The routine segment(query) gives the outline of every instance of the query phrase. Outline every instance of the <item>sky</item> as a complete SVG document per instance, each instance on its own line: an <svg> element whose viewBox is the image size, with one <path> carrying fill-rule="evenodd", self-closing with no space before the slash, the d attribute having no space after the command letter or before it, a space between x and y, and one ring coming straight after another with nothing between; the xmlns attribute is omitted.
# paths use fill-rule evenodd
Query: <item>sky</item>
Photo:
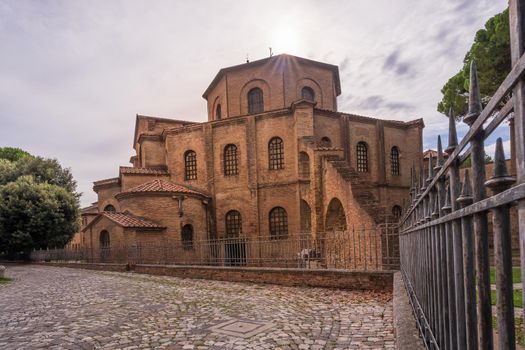
<svg viewBox="0 0 525 350"><path fill-rule="evenodd" d="M438 133L446 140L448 120L436 111L444 83L459 70L476 32L491 17L507 8L506 0L377 0L227 1L223 0L137 1L46 1L2 0L0 7L0 146L19 147L35 155L58 159L63 166L70 168L77 182L83 207L97 200L92 188L92 181L118 176L118 165L130 165L128 161L133 154L132 141L136 113L194 121L206 121L206 102L201 96L219 69L253 60L268 57L270 46L275 54L287 53L339 66L342 90L337 102L340 111L374 117L403 120L425 119L424 148L434 148ZM508 130L504 127L487 140L487 154L493 152L496 136L503 136L508 153ZM468 128L459 123L457 132L462 136Z"/></svg>

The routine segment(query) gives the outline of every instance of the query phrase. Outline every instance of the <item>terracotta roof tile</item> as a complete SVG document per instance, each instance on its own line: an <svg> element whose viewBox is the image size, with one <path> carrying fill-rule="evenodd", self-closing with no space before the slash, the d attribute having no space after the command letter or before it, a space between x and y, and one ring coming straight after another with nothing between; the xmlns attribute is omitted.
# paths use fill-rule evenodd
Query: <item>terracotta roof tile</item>
<svg viewBox="0 0 525 350"><path fill-rule="evenodd" d="M144 228L157 229L161 229L165 228L165 227L144 219L133 216L127 213L109 212L104 212L100 214L113 221L119 225L126 228Z"/></svg>
<svg viewBox="0 0 525 350"><path fill-rule="evenodd" d="M155 175L169 175L168 171L164 169L154 168L145 168L131 167L127 167L121 166L120 169L120 173L123 174L134 174Z"/></svg>
<svg viewBox="0 0 525 350"><path fill-rule="evenodd" d="M204 195L203 193L193 190L181 185L176 184L172 182L159 179L156 179L151 181L137 186L129 189L121 193L131 193L154 192L172 192L183 193Z"/></svg>

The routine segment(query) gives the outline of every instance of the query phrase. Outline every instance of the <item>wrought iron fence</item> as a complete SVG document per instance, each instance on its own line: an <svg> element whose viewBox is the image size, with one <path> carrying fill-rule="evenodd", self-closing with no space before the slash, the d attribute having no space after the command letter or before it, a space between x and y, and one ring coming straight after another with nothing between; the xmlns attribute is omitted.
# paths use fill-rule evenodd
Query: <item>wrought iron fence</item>
<svg viewBox="0 0 525 350"><path fill-rule="evenodd" d="M471 64L469 94L469 112L463 119L471 128L458 145L454 116L450 114L449 141L445 151L449 156L445 162L440 137L437 144L438 149L437 164L433 167L430 157L428 177L424 178L420 169L419 181L413 168L412 203L401 220L400 235L400 257L401 269L419 327L428 349L493 349L493 321L497 319L498 349L514 349L516 340L512 274L512 251L510 221L510 207L517 206L522 281L525 281L525 82L523 78L525 67L524 49L525 45L525 0L510 0L510 13L511 48L513 68L484 109L481 104L475 63ZM515 125L515 152L517 180L508 175L501 138L497 141L493 173L486 179L484 141L500 124L510 116L512 111ZM492 313L489 271L491 263L495 265L496 285L496 316ZM459 167L470 156L471 164L461 183ZM489 214L492 221L493 257L489 256ZM486 188L491 190L491 195L487 197Z"/></svg>
<svg viewBox="0 0 525 350"><path fill-rule="evenodd" d="M139 243L131 245L119 245L112 244L108 247L93 247L71 246L61 249L39 250L32 252L31 258L35 261L58 261L98 263L96 262L136 264L165 264L188 265L232 266L274 267L362 270L387 270L399 268L399 248L397 224L384 224L371 228L357 228L344 231L335 231L322 234L315 238L308 234L273 239L258 237L241 237L185 242Z"/></svg>

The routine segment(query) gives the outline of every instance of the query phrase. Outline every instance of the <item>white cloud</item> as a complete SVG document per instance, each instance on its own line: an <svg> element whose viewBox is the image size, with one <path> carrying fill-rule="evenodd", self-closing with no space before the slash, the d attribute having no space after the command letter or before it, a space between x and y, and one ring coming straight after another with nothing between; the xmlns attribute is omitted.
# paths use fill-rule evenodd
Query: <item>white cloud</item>
<svg viewBox="0 0 525 350"><path fill-rule="evenodd" d="M448 78L458 70L477 30L493 15L508 6L505 0L421 1L402 0L352 1L216 1L69 1L43 2L8 0L0 2L0 121L0 144L21 147L35 154L58 158L65 166L70 166L82 192L82 204L88 204L96 199L91 187L94 180L116 176L118 164L126 164L132 152L131 145L135 114L140 113L200 121L206 120L206 106L201 94L220 68L244 62L247 53L252 60L268 56L269 45L277 53L288 53L341 65L342 95L339 102L341 111L405 120L423 117L427 126L425 135L446 134L447 122L435 109L441 97L439 90Z"/></svg>

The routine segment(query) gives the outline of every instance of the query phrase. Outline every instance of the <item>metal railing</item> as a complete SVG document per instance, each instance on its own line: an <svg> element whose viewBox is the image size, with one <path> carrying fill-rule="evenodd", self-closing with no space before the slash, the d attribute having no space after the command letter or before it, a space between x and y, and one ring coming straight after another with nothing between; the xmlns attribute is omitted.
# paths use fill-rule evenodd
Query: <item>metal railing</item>
<svg viewBox="0 0 525 350"><path fill-rule="evenodd" d="M344 231L327 232L315 238L308 234L301 234L296 236L268 238L250 237L225 238L199 241L169 241L157 243L139 243L131 245L111 244L107 247L98 247L69 246L63 249L37 250L32 252L31 257L32 261L79 262L97 263L156 264L265 267L271 267L361 270L390 270L399 268L399 249L397 224L383 224L370 228L357 228Z"/></svg>
<svg viewBox="0 0 525 350"><path fill-rule="evenodd" d="M512 252L510 218L510 208L516 205L518 214L522 281L525 281L525 88L523 76L525 68L524 41L525 0L510 0L511 49L513 66L511 71L483 110L481 103L475 63L471 64L469 94L469 112L463 119L471 128L458 145L454 115L449 116L449 142L445 151L449 156L445 163L440 137L437 144L438 150L437 163L434 168L430 157L428 177L424 180L421 169L418 182L415 168L412 172L412 203L400 222L400 259L401 269L422 337L428 349L493 349L493 318L497 319L498 349L515 349L516 339L512 276ZM484 141L509 115L514 110L515 138L515 151L517 180L508 175L501 138L497 140L493 174L486 179ZM496 315L492 314L489 271L491 263L495 265L496 285ZM472 167L466 171L461 183L459 167L470 155ZM489 214L492 221L493 257L489 256ZM488 197L485 188L493 192Z"/></svg>

